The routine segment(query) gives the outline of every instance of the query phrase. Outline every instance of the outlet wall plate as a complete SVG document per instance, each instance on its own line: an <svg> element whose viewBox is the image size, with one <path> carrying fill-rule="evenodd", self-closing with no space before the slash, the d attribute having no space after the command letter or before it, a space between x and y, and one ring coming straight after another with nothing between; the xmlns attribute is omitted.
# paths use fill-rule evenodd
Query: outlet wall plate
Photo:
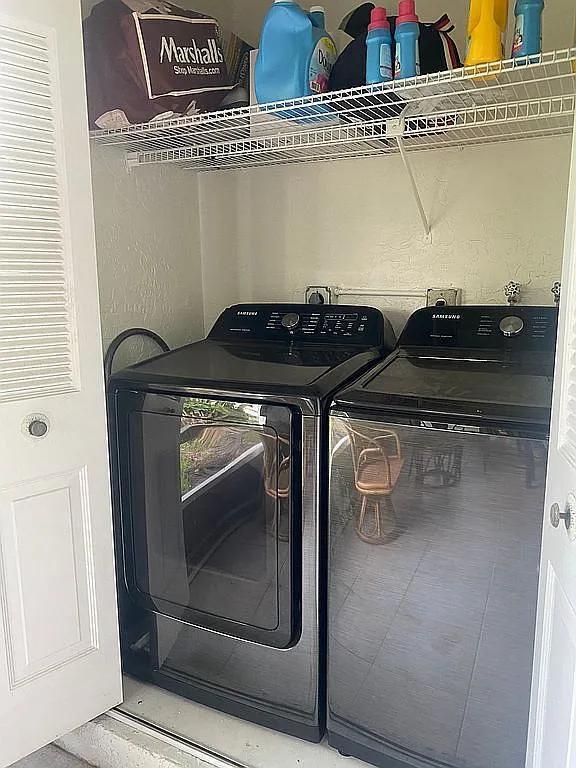
<svg viewBox="0 0 576 768"><path fill-rule="evenodd" d="M334 304L334 293L332 288L328 286L308 286L306 289L305 299L306 303ZM321 297L322 301L312 302L313 297Z"/></svg>
<svg viewBox="0 0 576 768"><path fill-rule="evenodd" d="M461 289L457 288L432 288L427 290L427 306L456 306L461 304Z"/></svg>

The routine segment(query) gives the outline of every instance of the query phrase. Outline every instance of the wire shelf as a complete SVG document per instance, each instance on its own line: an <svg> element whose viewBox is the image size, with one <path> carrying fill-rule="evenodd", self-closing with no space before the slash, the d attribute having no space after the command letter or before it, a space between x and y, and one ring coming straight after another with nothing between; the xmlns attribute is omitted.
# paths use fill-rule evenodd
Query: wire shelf
<svg viewBox="0 0 576 768"><path fill-rule="evenodd" d="M572 131L576 106L576 47L521 59L509 60L283 102L201 114L165 121L155 121L119 129L94 131L91 138L98 144L122 146L128 153L130 166L171 163L196 171L228 170L269 165L342 159L399 152L399 139L407 151L413 151L559 135Z"/></svg>

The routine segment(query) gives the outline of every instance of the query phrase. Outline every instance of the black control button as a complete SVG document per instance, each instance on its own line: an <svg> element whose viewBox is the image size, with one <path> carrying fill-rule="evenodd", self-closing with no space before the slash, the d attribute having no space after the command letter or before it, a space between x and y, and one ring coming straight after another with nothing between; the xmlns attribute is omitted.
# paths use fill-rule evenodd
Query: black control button
<svg viewBox="0 0 576 768"><path fill-rule="evenodd" d="M300 323L300 316L296 313L289 313L282 317L281 323L284 328L288 330L293 330L297 328Z"/></svg>

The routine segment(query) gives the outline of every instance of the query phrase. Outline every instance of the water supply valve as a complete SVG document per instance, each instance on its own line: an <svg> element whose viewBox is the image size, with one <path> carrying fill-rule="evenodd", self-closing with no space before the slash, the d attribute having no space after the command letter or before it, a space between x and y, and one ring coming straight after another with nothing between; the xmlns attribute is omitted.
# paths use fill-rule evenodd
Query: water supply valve
<svg viewBox="0 0 576 768"><path fill-rule="evenodd" d="M504 288L504 293L508 304L512 306L517 304L520 302L521 294L521 284L515 281L510 281Z"/></svg>

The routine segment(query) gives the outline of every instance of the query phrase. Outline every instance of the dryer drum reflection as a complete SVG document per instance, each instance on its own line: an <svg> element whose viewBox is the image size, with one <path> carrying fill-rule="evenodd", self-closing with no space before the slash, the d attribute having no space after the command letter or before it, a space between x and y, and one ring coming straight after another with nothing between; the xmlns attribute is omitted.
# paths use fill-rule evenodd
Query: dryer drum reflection
<svg viewBox="0 0 576 768"><path fill-rule="evenodd" d="M265 525L271 533L286 537L287 531L282 534L282 528L288 526L288 515L283 513L282 500L289 499L291 491L290 423L278 424L279 409L272 406L194 398L188 398L183 401L180 440L180 470L182 499L184 503L192 497L199 487L233 472L247 463L256 468L258 492L265 495L264 504L266 511ZM239 486L238 490L244 493L247 488Z"/></svg>
<svg viewBox="0 0 576 768"><path fill-rule="evenodd" d="M135 572L139 599L159 613L196 624L200 614L243 624L252 624L266 631L275 631L280 624L279 579L289 554L291 507L291 432L290 415L285 408L222 400L175 397L169 414L143 412L134 415L132 433L135 444L132 472L145 477L143 504L146 514L132 519L139 550L135 552ZM138 470L134 459L142 453L142 467Z"/></svg>

